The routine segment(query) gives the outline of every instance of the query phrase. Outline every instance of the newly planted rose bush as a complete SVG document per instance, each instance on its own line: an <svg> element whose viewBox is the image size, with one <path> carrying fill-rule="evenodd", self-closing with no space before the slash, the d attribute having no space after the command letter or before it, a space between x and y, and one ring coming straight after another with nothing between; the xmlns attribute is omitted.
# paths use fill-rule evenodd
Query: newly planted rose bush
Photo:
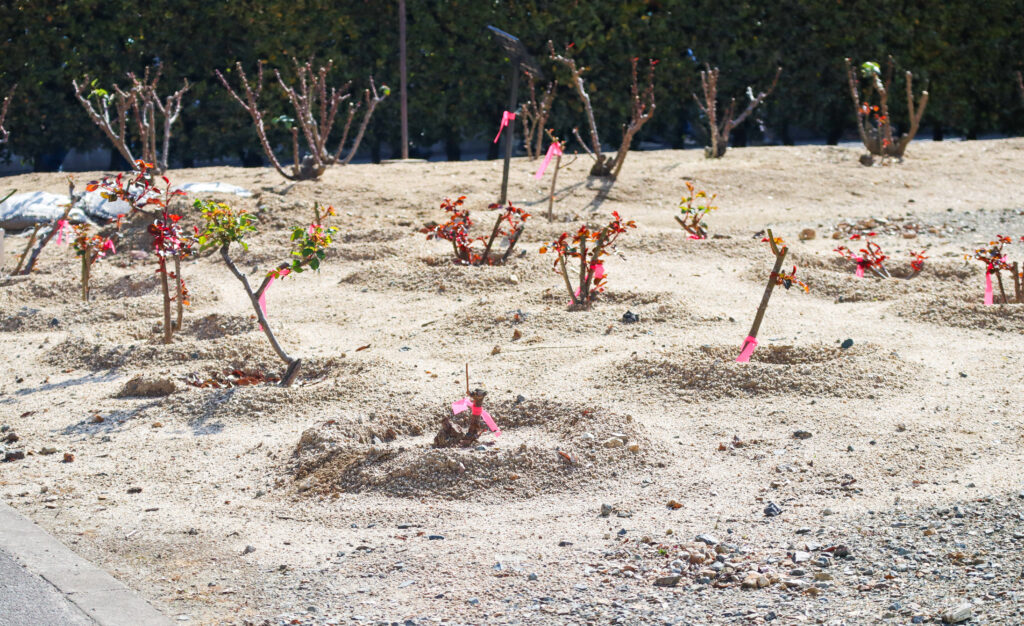
<svg viewBox="0 0 1024 626"><path fill-rule="evenodd" d="M505 263L510 257L525 228L525 222L531 216L521 209L511 205L503 206L494 204L489 207L497 210L497 217L489 235L471 236L470 230L474 223L470 216L469 210L464 207L466 196L461 196L454 200L446 197L439 207L449 215L445 223L425 227L420 231L426 234L428 240L438 239L450 242L457 263L464 265L493 265ZM500 253L494 246L501 241L506 241L505 250Z"/></svg>
<svg viewBox="0 0 1024 626"><path fill-rule="evenodd" d="M245 274L239 270L231 255L231 244L236 244L244 250L248 250L247 236L256 232L255 217L242 209L235 209L223 203L196 200L194 206L201 214L205 222L205 228L198 236L198 243L201 250L216 249L230 270L241 283L250 301L260 326L275 352L286 365L286 370L281 379L281 386L290 386L297 377L301 364L301 359L290 356L281 346L273 332L266 317L265 302L266 292L275 279L282 279L289 275L301 273L309 269L318 271L326 256L326 252L337 229L326 225L327 219L335 213L330 207L323 213L316 207L316 221L308 226L298 226L293 229L290 238L293 248L290 260L282 262L265 274L258 288L254 290Z"/></svg>
<svg viewBox="0 0 1024 626"><path fill-rule="evenodd" d="M675 217L676 221L690 234L690 239L706 239L708 227L703 221L710 212L718 209L713 203L717 195L713 194L709 196L705 190L696 190L694 184L686 180L685 184L689 193L682 198L679 206L681 215Z"/></svg>
<svg viewBox="0 0 1024 626"><path fill-rule="evenodd" d="M90 280L93 265L108 255L116 252L115 245L111 238L106 237L96 234L91 234L91 226L87 223L73 226L74 235L72 246L76 254L81 260L81 289L83 301L88 301L90 297Z"/></svg>
<svg viewBox="0 0 1024 626"><path fill-rule="evenodd" d="M633 220L623 221L618 212L613 212L611 221L605 226L599 229L592 230L584 224L570 239L569 233L563 232L558 239L541 247L540 254L549 252L555 253L554 270L562 276L570 298L570 308L575 310L589 308L598 294L605 290L607 278L603 263L605 257L613 248L619 236L637 225ZM575 290L569 276L569 265L574 263L573 259L578 259L577 286Z"/></svg>
<svg viewBox="0 0 1024 626"><path fill-rule="evenodd" d="M1013 238L1003 235L997 235L996 240L990 241L987 248L976 249L971 255L965 255L965 259L979 261L985 265L986 279L984 301L985 305L992 305L994 301L992 275L996 276L1002 304L1011 302L1006 295L1002 278L1002 272L1009 272L1014 282L1014 302L1024 302L1024 293L1022 293L1021 277L1018 262L1008 263L1005 246L1014 243ZM1024 243L1024 236L1020 239Z"/></svg>
<svg viewBox="0 0 1024 626"><path fill-rule="evenodd" d="M874 241L869 240L876 233L868 233L864 235L856 234L850 237L852 241L863 240L865 245L856 252L844 245L837 247L834 251L843 257L855 263L855 275L862 279L869 270L873 275L883 279L894 278L884 264L891 258L884 253L880 245ZM925 254L926 250L918 252L910 252L911 258L910 262L911 272L907 278L913 278L923 269L924 261L928 258Z"/></svg>
<svg viewBox="0 0 1024 626"><path fill-rule="evenodd" d="M87 191L99 191L108 202L124 201L131 207L127 215L129 219L138 215L153 215L153 220L147 228L151 238L151 247L158 261L157 273L160 274L163 299L163 342L168 345L172 341L173 333L182 330L183 308L189 304L189 293L181 271L182 261L194 255L195 238L180 227L181 216L171 211L170 205L174 197L186 195L183 191L173 189L167 176L154 177L154 165L140 160L135 163L135 171L127 176L122 173L114 177L91 183L87 187ZM176 318L173 324L171 318L172 301L176 306Z"/></svg>

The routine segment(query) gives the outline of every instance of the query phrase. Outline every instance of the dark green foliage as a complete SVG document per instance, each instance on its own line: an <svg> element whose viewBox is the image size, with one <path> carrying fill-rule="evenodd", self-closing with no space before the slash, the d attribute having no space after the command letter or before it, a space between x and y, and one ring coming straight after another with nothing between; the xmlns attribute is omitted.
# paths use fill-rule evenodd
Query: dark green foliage
<svg viewBox="0 0 1024 626"><path fill-rule="evenodd" d="M619 125L628 118L629 62L632 57L659 59L656 91L659 112L637 137L680 145L684 134L701 127L690 93L699 90L698 69L706 63L722 68L721 94L743 94L747 85L765 81L779 64L785 69L776 91L757 114L777 139L854 137L853 114L843 74L843 57L881 62L891 53L899 70L913 70L916 88L931 91L923 133L937 125L947 134L1024 131L1024 108L1015 89L1014 70L1024 69L1024 0L909 2L849 0L781 0L729 3L706 0L408 0L410 127L413 155L440 141L450 158L458 158L460 141L493 138L507 96L508 66L484 27L491 23L520 37L547 71L556 71L543 49L550 38L559 47L573 41L577 60L591 67L588 84L603 141L616 146ZM250 69L260 60L291 74L291 58L335 59L334 80L353 79L356 91L365 88L368 75L397 90L397 1L385 0L173 0L130 2L126 0L10 0L0 4L0 92L19 84L6 125L12 134L8 150L30 160L38 170L57 165L66 149L105 146L104 140L73 98L70 80L88 74L104 86L123 82L126 71L138 72L157 61L166 63L162 84L169 88L187 77L193 87L174 135L173 156L183 164L223 156L259 163L263 160L249 120L211 74L214 69L228 70L238 61ZM386 157L399 150L398 102L386 102L373 118L364 143L363 154ZM562 85L549 124L567 138L575 125L585 126L578 100ZM735 143L759 136L759 123L750 119L734 132ZM275 89L267 89L265 104L273 116L287 110ZM904 97L892 98L894 120L906 119ZM271 138L287 145L287 129L275 126Z"/></svg>

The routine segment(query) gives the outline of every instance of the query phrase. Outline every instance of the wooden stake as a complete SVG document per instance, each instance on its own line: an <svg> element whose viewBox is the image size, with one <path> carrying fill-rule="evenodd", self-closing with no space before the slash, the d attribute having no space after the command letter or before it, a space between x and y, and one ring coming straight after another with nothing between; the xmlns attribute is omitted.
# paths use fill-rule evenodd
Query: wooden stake
<svg viewBox="0 0 1024 626"><path fill-rule="evenodd" d="M768 229L768 237L772 250L776 257L775 263L767 284L760 304L748 336L756 338L767 307L774 288L776 284L776 279L781 269L785 257L789 249L784 246L780 249L776 246L771 229Z"/></svg>
<svg viewBox="0 0 1024 626"><path fill-rule="evenodd" d="M1017 262L1012 262L1012 271L1014 286L1015 301L1018 303L1024 303L1024 297L1022 297L1022 289L1020 277L1019 267Z"/></svg>

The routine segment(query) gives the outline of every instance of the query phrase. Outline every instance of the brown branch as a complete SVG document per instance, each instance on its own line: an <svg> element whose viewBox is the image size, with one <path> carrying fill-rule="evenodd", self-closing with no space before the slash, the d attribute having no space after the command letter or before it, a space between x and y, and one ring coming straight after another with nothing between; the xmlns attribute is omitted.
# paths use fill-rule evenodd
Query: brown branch
<svg viewBox="0 0 1024 626"><path fill-rule="evenodd" d="M261 146L268 159L278 172L288 180L299 180L299 169L298 156L296 153L296 162L293 166L290 175L282 167L269 143L263 118L263 112L259 109L258 102L263 86L263 68L262 63L258 65L258 71L255 83L250 84L240 62L236 62L236 66L245 94L245 101L240 97L228 82L220 70L213 71L223 85L234 98L252 117Z"/></svg>
<svg viewBox="0 0 1024 626"><path fill-rule="evenodd" d="M548 83L542 98L538 100L536 92L536 79L533 75L528 73L530 98L521 108L521 119L523 124L524 146L528 157L532 160L540 157L543 144L543 138L546 127L546 123L549 118L558 80Z"/></svg>
<svg viewBox="0 0 1024 626"><path fill-rule="evenodd" d="M693 97L701 111L707 118L710 141L711 145L705 154L710 158L720 158L726 153L731 131L741 124L774 91L782 71L779 66L770 87L754 96L752 89L748 87L750 101L745 109L739 115L734 117L735 107L735 99L731 100L723 118L719 124L717 110L717 85L720 74L719 68L706 65L706 69L700 72L702 90L704 97L704 103L693 93Z"/></svg>
<svg viewBox="0 0 1024 626"><path fill-rule="evenodd" d="M775 257L775 262L760 303L748 336L756 338L772 293L776 283L776 279L781 269L783 262L789 248L784 246L780 249L775 242L771 229L768 229L768 239Z"/></svg>

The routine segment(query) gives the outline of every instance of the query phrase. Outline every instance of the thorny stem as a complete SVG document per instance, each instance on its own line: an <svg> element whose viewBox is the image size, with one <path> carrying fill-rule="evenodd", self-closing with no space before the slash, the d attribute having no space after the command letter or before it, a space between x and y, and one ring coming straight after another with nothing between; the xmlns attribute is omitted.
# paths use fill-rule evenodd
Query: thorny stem
<svg viewBox="0 0 1024 626"><path fill-rule="evenodd" d="M560 167L561 155L556 155L556 160L552 178L551 187L549 197L549 204L547 218L549 222L553 221L553 206L555 194L557 177Z"/></svg>
<svg viewBox="0 0 1024 626"><path fill-rule="evenodd" d="M176 315L176 322L173 330L180 332L182 330L183 312L184 303L183 302L183 288L184 284L181 275L181 262L180 257L176 255L174 258L174 269L176 284L176 304L177 308Z"/></svg>
<svg viewBox="0 0 1024 626"><path fill-rule="evenodd" d="M776 278L780 271L788 249L784 245L780 250L774 240L771 229L768 229L768 237L772 250L776 257L775 263L772 272L769 277L762 299L760 303L748 336L756 338L772 293L776 283Z"/></svg>
<svg viewBox="0 0 1024 626"><path fill-rule="evenodd" d="M1012 273L1014 284L1014 289L1015 301L1018 303L1024 303L1024 298L1022 298L1021 285L1018 262L1012 262Z"/></svg>
<svg viewBox="0 0 1024 626"><path fill-rule="evenodd" d="M272 347L276 353L288 366L286 373L281 382L281 386L290 386L298 372L298 368L301 361L288 355L279 344L259 304L259 299L269 282L269 277L265 279L259 290L254 293L247 278L237 267L229 256L229 245L222 245L220 250L221 255L226 264L235 276L242 284L247 294L259 322Z"/></svg>
<svg viewBox="0 0 1024 626"><path fill-rule="evenodd" d="M996 271L995 273L1002 300L1003 305L1007 304L1008 300L1005 292L1001 275L1001 271Z"/></svg>
<svg viewBox="0 0 1024 626"><path fill-rule="evenodd" d="M508 247L502 257L502 263L506 262L510 255L518 240L525 229L525 225L521 225L510 238Z"/></svg>
<svg viewBox="0 0 1024 626"><path fill-rule="evenodd" d="M571 283L567 271L564 256L559 256L559 262L562 275L572 303L574 306L579 304L574 291L571 286Z"/></svg>
<svg viewBox="0 0 1024 626"><path fill-rule="evenodd" d="M170 344L172 341L173 328L171 324L171 310L168 277L165 257L161 256L159 260L163 301L164 336L163 339L164 344Z"/></svg>
<svg viewBox="0 0 1024 626"><path fill-rule="evenodd" d="M480 262L485 265L488 264L488 259L491 248L501 225L503 217L503 215L499 214L486 245L484 253Z"/></svg>
<svg viewBox="0 0 1024 626"><path fill-rule="evenodd" d="M31 273L42 251L58 231L57 225L62 221L67 220L69 214L72 208L82 196L74 194L75 185L69 176L69 202L60 218L52 222L52 226L39 242L39 244L32 252L24 269L23 274L27 275ZM18 269L14 270L16 275L21 266L21 261L19 261ZM34 232L32 240L36 237ZM31 247L32 241L30 241L29 247ZM40 228L36 228L37 233Z"/></svg>
<svg viewBox="0 0 1024 626"><path fill-rule="evenodd" d="M21 255L13 273L15 275L19 274L23 263L29 251L32 247L36 240L37 234L43 225L40 223L36 223L29 240Z"/></svg>
<svg viewBox="0 0 1024 626"><path fill-rule="evenodd" d="M87 302L89 298L90 262L89 258L88 249L83 250L82 259L81 277L82 287L82 299Z"/></svg>

